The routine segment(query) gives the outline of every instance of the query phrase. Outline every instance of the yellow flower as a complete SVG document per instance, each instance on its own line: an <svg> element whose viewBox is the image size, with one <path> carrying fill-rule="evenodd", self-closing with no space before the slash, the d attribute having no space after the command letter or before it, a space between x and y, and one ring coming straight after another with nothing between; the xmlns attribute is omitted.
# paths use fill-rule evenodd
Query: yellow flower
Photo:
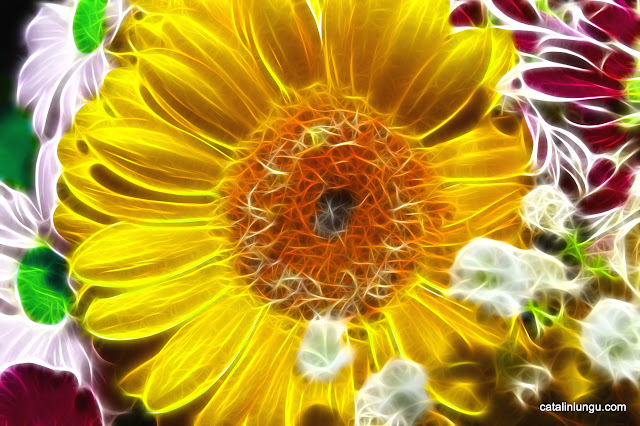
<svg viewBox="0 0 640 426"><path fill-rule="evenodd" d="M445 297L449 269L458 250L475 237L493 238L521 246L525 244L517 209L529 186L528 170L531 148L525 125L517 118L491 116L501 97L493 88L515 62L515 51L508 33L488 28L453 32L448 22L448 1L347 0L147 1L133 2L142 10L127 22L115 43L122 65L107 76L100 97L84 106L58 149L64 171L59 186L61 204L54 219L57 230L74 245L70 268L80 284L80 306L86 328L99 339L132 340L160 334L168 339L157 354L122 378L122 387L158 414L201 401L197 424L297 425L308 410L329 410L346 423L355 419L354 395L370 375L379 371L396 357L421 365L430 375L426 389L431 400L468 415L482 414L487 407L486 385L461 364L451 365L468 347L500 345L509 332L500 318L479 325L474 307ZM336 370L300 371L314 359L304 350L328 334L335 338ZM319 325L305 336L309 322Z"/></svg>

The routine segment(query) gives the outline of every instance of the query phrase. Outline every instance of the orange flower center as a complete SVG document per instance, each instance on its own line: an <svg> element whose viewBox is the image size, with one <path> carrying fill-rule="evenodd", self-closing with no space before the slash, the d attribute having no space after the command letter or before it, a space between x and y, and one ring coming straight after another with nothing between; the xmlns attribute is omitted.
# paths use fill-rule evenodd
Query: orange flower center
<svg viewBox="0 0 640 426"><path fill-rule="evenodd" d="M229 216L236 224L233 231L239 244L237 267L242 275L251 277L253 290L285 311L297 311L307 318L330 311L338 315L373 315L410 275L420 251L420 241L425 233L423 220L426 212L425 182L429 179L428 170L412 151L404 139L393 134L379 122L356 112L318 108L298 108L295 112L267 130L256 134L250 154L236 165L231 183L224 189L230 202Z"/></svg>

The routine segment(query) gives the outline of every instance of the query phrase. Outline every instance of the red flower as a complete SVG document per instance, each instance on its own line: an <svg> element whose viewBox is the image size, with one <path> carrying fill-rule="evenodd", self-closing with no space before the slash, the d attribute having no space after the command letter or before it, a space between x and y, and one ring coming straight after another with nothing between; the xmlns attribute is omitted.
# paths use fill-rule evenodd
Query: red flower
<svg viewBox="0 0 640 426"><path fill-rule="evenodd" d="M630 7L624 1L618 0L613 0L613 2L597 0L588 0L579 3L586 19L579 24L580 28L586 33L592 37L600 41L608 41L613 39L628 45L634 42L637 37L640 33L640 16Z"/></svg>
<svg viewBox="0 0 640 426"><path fill-rule="evenodd" d="M594 164L588 174L588 181L589 185L595 187L595 190L582 199L578 206L581 211L586 214L596 214L608 211L620 206L625 203L629 195L629 191L635 179L635 173L631 168L625 165L617 166L613 161L605 159L599 159Z"/></svg>
<svg viewBox="0 0 640 426"><path fill-rule="evenodd" d="M519 22L527 24L535 24L539 22L540 16L537 11L528 0L493 0L493 4L501 11L511 18Z"/></svg>
<svg viewBox="0 0 640 426"><path fill-rule="evenodd" d="M36 364L20 364L8 368L0 376L0 426L30 425L37 426L97 426L102 425L100 409L92 392L87 388L81 388L76 378L72 373L53 370Z"/></svg>
<svg viewBox="0 0 640 426"><path fill-rule="evenodd" d="M468 0L463 2L454 3L450 16L450 21L453 26L460 27L464 27L468 26L477 27L481 26L485 20L485 13L481 0Z"/></svg>
<svg viewBox="0 0 640 426"><path fill-rule="evenodd" d="M536 68L525 71L523 77L526 84L530 87L542 93L563 98L583 99L611 97L620 97L623 93L623 85L618 81L607 76L595 69L587 70L578 70L560 67L550 67L548 68Z"/></svg>
<svg viewBox="0 0 640 426"><path fill-rule="evenodd" d="M604 99L597 101L589 101L575 102L568 106L567 111L567 122L570 126L572 132L579 137L592 152L598 154L612 151L619 148L628 141L630 132L616 122L617 115L615 111L625 107L622 102L611 99Z"/></svg>

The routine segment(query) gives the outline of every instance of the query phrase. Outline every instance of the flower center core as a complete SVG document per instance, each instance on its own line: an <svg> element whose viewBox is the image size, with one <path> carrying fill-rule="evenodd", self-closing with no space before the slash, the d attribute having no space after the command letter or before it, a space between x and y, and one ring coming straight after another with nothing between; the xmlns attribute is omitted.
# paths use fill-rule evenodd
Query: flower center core
<svg viewBox="0 0 640 426"><path fill-rule="evenodd" d="M107 0L79 0L77 4L73 20L72 29L73 38L77 49L83 53L90 53L97 49L100 45L104 36L105 28L104 20L106 7L108 2Z"/></svg>
<svg viewBox="0 0 640 426"><path fill-rule="evenodd" d="M323 192L316 204L315 229L316 234L323 237L330 238L346 232L351 212L354 206L354 194L343 188L330 188Z"/></svg>
<svg viewBox="0 0 640 426"><path fill-rule="evenodd" d="M390 298L412 270L424 232L423 215L425 195L424 182L429 176L423 162L419 160L404 139L393 134L379 122L360 113L318 108L300 108L256 134L248 149L248 155L234 165L233 177L223 189L230 203L229 214L235 225L233 229L238 245L237 269L250 279L254 290L282 310L299 313L308 318L329 312L341 316L357 315L370 316Z"/></svg>

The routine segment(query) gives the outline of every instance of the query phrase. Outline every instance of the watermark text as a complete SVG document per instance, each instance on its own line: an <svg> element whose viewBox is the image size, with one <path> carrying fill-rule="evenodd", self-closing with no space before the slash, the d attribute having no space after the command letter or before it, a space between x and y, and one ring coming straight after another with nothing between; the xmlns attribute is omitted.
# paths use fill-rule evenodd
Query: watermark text
<svg viewBox="0 0 640 426"><path fill-rule="evenodd" d="M559 403L544 403L539 406L540 410L544 412L586 412L592 414L598 412L626 412L627 410L626 404L614 404L588 403L568 403L563 401Z"/></svg>

